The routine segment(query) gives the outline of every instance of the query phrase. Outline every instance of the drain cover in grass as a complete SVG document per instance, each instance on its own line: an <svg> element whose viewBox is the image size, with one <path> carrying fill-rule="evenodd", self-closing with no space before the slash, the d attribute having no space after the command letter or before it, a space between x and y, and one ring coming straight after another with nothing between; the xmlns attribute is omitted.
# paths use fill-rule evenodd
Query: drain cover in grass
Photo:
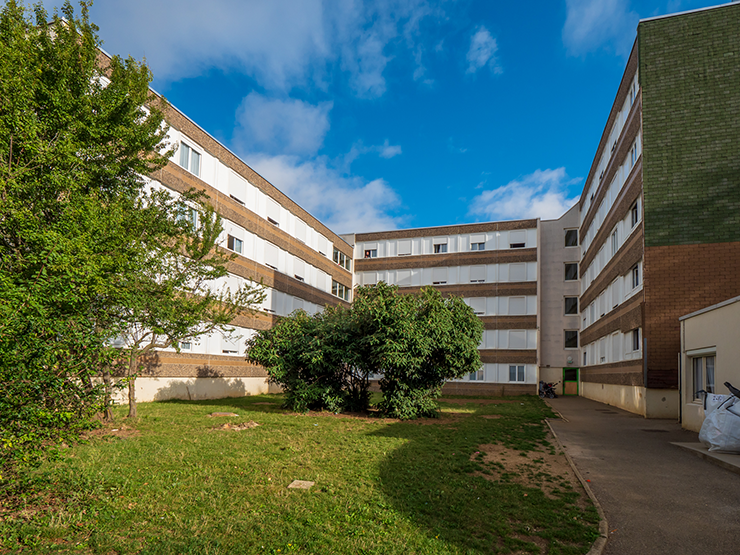
<svg viewBox="0 0 740 555"><path fill-rule="evenodd" d="M308 481L298 480L294 480L288 487L290 489L304 489L309 490L316 482Z"/></svg>
<svg viewBox="0 0 740 555"><path fill-rule="evenodd" d="M215 412L208 415L206 416L213 417L238 417L238 414L236 414L232 412Z"/></svg>

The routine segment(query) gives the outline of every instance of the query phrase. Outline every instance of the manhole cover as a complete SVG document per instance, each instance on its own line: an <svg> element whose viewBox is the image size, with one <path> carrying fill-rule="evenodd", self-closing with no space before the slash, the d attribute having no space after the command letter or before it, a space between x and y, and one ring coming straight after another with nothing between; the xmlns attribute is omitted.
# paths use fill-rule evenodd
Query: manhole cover
<svg viewBox="0 0 740 555"><path fill-rule="evenodd" d="M648 432L667 433L668 431L669 430L655 429L644 429L641 431Z"/></svg>

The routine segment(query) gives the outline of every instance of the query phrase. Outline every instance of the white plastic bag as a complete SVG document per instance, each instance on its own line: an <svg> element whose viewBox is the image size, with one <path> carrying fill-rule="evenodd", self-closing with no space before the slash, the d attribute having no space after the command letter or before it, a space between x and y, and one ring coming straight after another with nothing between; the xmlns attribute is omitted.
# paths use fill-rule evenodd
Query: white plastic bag
<svg viewBox="0 0 740 555"><path fill-rule="evenodd" d="M730 397L732 395L708 394L707 393L704 401L705 417L712 413L712 412Z"/></svg>
<svg viewBox="0 0 740 555"><path fill-rule="evenodd" d="M731 395L706 416L699 434L699 440L710 452L740 454L740 399Z"/></svg>

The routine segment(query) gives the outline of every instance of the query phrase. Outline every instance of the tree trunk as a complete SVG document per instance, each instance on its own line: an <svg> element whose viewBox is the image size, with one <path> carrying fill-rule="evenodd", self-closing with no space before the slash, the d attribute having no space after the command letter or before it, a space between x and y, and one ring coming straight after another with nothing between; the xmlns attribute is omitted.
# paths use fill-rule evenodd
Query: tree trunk
<svg viewBox="0 0 740 555"><path fill-rule="evenodd" d="M128 384L128 399L129 409L128 418L136 418L137 414L137 410L135 394L135 378L137 357L133 355L129 359L128 376L129 379Z"/></svg>
<svg viewBox="0 0 740 555"><path fill-rule="evenodd" d="M112 383L111 378L110 369L107 365L103 370L102 376L103 378L105 395L104 393L104 411L103 415L104 421L109 422L113 422L113 415L111 407L111 391Z"/></svg>

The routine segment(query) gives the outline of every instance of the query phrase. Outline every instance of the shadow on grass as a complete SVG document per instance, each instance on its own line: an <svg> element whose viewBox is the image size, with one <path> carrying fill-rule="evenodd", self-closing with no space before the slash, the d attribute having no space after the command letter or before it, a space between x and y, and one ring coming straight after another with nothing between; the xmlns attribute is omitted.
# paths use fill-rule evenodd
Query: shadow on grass
<svg viewBox="0 0 740 555"><path fill-rule="evenodd" d="M443 419L436 425L422 425L416 422L404 422L390 425L370 435L408 439L406 444L388 456L380 466L381 489L396 510L434 538L455 544L464 552L471 550L484 553L532 552L537 553L586 553L595 539L597 518L594 510L582 510L576 505L579 495L574 492L566 493L554 499L546 497L539 488L527 488L507 480L493 481L482 476L489 471L476 453L482 444L501 443L512 449L523 451L550 449L542 419L551 413L537 398L523 397L515 404L445 406L450 410L466 409L468 414L459 418ZM479 416L495 414L502 416L496 419L486 419Z"/></svg>

